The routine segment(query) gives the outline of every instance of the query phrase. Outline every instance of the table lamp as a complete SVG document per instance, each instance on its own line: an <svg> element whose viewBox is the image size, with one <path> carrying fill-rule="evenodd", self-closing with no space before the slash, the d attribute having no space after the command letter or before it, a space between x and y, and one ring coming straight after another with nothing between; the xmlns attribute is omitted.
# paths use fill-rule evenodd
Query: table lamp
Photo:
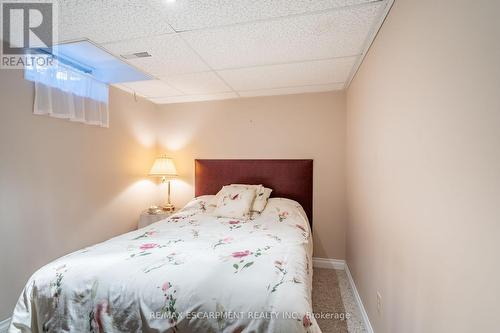
<svg viewBox="0 0 500 333"><path fill-rule="evenodd" d="M168 211L173 211L175 208L173 204L171 204L170 197L170 179L177 177L177 172L174 163L172 159L165 156L160 156L162 157L157 158L154 163L149 173L149 176L162 177L162 183L168 183L168 192L167 203L161 206L163 210Z"/></svg>

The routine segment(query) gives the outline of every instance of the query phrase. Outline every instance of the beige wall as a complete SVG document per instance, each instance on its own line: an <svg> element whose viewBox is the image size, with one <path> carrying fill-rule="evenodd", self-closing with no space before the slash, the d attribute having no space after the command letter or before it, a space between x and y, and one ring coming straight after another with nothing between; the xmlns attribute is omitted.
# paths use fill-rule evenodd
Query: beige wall
<svg viewBox="0 0 500 333"><path fill-rule="evenodd" d="M164 150L175 159L181 178L173 183L174 203L180 206L186 203L194 195L194 158L314 158L314 256L344 259L345 241L345 186L344 182L345 126L345 97L343 93L320 93L311 94L254 98L209 102L168 105L159 107L159 150Z"/></svg>
<svg viewBox="0 0 500 333"><path fill-rule="evenodd" d="M500 292L500 125L500 1L431 0L419 1L397 0L391 12L348 92L347 140L349 221L347 235L347 261L376 332L412 333L475 332L498 332L500 325L500 308L498 298ZM382 293L383 310L379 316L376 307L376 290Z"/></svg>
<svg viewBox="0 0 500 333"><path fill-rule="evenodd" d="M151 166L155 153L154 131L151 126L154 106L148 102L135 103L131 96L116 90L110 90L110 129L105 129L32 114L33 92L32 84L23 80L21 72L12 70L1 70L0 77L0 224L0 320L9 317L25 282L34 271L54 258L135 228L140 211L152 203L158 187L144 176Z"/></svg>
<svg viewBox="0 0 500 333"><path fill-rule="evenodd" d="M88 245L102 241L135 228L140 211L153 203L158 203L158 192L166 190L145 177L155 156L166 151L174 157L181 177L173 182L173 199L179 208L193 197L194 158L311 158L315 160L314 178L315 256L343 259L345 246L345 186L344 182L345 128L345 95L341 93L326 93L159 106L140 100L136 102L131 95L111 88L110 99L110 129L105 129L32 114L33 92L32 84L24 80L20 71L2 71L0 79L1 104L0 121L0 232L2 236L0 264L0 320L9 317L19 294L29 276L38 268L57 257Z"/></svg>

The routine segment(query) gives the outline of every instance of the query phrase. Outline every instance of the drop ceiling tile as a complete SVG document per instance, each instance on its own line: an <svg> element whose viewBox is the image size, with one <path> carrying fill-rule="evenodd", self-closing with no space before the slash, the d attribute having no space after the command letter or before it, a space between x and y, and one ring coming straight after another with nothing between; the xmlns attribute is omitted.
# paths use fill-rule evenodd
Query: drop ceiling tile
<svg viewBox="0 0 500 333"><path fill-rule="evenodd" d="M154 97L162 96L163 97L181 95L182 93L165 83L159 80L149 80L147 81L140 81L124 83L120 85L134 92L137 94L147 98Z"/></svg>
<svg viewBox="0 0 500 333"><path fill-rule="evenodd" d="M157 104L171 104L175 103L196 102L201 101L220 100L238 98L237 94L233 92L228 92L226 93L209 94L199 95L189 95L169 97L159 98L161 97L155 98L150 98L149 100Z"/></svg>
<svg viewBox="0 0 500 333"><path fill-rule="evenodd" d="M165 19L159 12L146 1L140 0L101 0L97 1L65 0L58 0L59 9L58 22L60 27L59 32L59 39L63 41L76 39L87 38L99 43L147 36L174 32Z"/></svg>
<svg viewBox="0 0 500 333"><path fill-rule="evenodd" d="M218 74L232 87L237 91L271 89L276 88L322 84L341 83L346 81L356 59L356 57L348 57L328 60L314 61L276 65L252 67L237 69L218 71Z"/></svg>
<svg viewBox="0 0 500 333"><path fill-rule="evenodd" d="M238 94L242 97L267 96L292 94L305 93L320 92L341 90L344 89L344 83L335 83L333 84L305 86L280 88L260 90L238 91Z"/></svg>
<svg viewBox="0 0 500 333"><path fill-rule="evenodd" d="M259 20L270 19L324 10L331 10L336 8L370 2L379 0L276 0L272 1L264 0L214 0L210 1L202 0L186 0L167 3L165 0L155 0L151 2L155 8L166 17L166 19L176 31L182 31L235 24Z"/></svg>
<svg viewBox="0 0 500 333"><path fill-rule="evenodd" d="M128 59L127 62L155 76L170 75L175 75L185 73L207 71L210 69L189 46L176 34L169 34L165 35L105 44L102 46L117 56L145 51L149 53L151 57Z"/></svg>
<svg viewBox="0 0 500 333"><path fill-rule="evenodd" d="M231 91L231 88L224 83L214 72L198 72L200 73L183 74L185 75L160 77L160 79L164 81L173 87L186 94L194 95L199 94L207 94Z"/></svg>
<svg viewBox="0 0 500 333"><path fill-rule="evenodd" d="M261 22L200 31L195 31L182 33L183 37L213 69L222 69L279 63L357 55L361 53L365 41L370 30L382 7L382 2L377 2L366 5L302 16L296 16L278 20Z"/></svg>

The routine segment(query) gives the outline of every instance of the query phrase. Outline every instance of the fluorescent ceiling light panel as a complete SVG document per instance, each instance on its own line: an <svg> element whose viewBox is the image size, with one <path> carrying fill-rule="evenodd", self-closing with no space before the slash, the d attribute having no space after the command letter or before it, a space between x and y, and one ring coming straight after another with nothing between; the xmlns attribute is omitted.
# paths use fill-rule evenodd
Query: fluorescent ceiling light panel
<svg viewBox="0 0 500 333"><path fill-rule="evenodd" d="M151 75L144 73L95 45L89 41L82 41L60 44L54 47L53 54L64 62L72 64L78 64L77 69L78 67L85 68L87 72L97 80L108 84L147 80L154 79Z"/></svg>

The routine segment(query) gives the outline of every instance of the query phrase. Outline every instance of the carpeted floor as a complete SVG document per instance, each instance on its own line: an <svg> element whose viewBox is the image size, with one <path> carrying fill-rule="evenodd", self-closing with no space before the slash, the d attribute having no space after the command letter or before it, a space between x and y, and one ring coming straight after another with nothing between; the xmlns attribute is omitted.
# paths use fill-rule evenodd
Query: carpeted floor
<svg viewBox="0 0 500 333"><path fill-rule="evenodd" d="M342 320L331 318L335 316L345 314L345 311L340 289L335 270L318 268L314 268L313 279L313 291L312 295L313 301L313 310L316 316L316 319L323 333L348 333L347 323L346 320ZM324 314L325 318L317 317ZM330 316L330 319L325 316Z"/></svg>
<svg viewBox="0 0 500 333"><path fill-rule="evenodd" d="M345 271L319 268L314 268L313 279L313 310L317 318L318 323L323 333L366 333L360 312L355 301L354 296L349 284ZM321 313L330 315L332 317L337 315L337 319L333 318L327 319L318 318ZM343 315L348 320L343 320L338 317Z"/></svg>

